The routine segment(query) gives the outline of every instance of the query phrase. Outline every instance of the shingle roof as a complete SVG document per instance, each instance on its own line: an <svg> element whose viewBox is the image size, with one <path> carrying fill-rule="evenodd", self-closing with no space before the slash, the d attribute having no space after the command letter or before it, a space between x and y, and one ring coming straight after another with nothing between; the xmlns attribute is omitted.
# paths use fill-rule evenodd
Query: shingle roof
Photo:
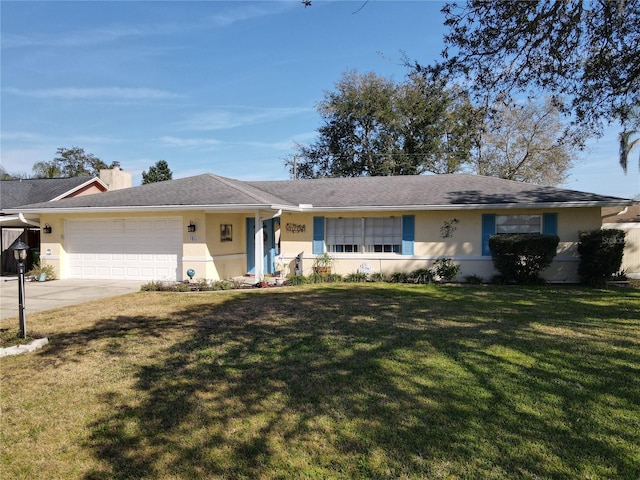
<svg viewBox="0 0 640 480"><path fill-rule="evenodd" d="M549 203L595 203L620 202L620 198L536 185L490 177L465 174L448 174L446 175L428 175L380 177L330 178L310 180L260 182L246 182L259 189L271 193L276 192L287 201L294 204L311 204L315 207L335 208L354 207L476 205L530 204Z"/></svg>
<svg viewBox="0 0 640 480"><path fill-rule="evenodd" d="M234 206L241 205L251 206L262 205L285 204L283 200L274 195L259 190L243 182L210 174L204 174L196 176L150 184L93 195L61 200L55 203L27 205L28 209L91 208L144 207Z"/></svg>
<svg viewBox="0 0 640 480"><path fill-rule="evenodd" d="M402 207L419 208L454 208L458 206L468 206L563 205L623 205L631 202L625 199L551 187L547 187L489 177L462 174L380 177L330 178L307 180L263 181L241 181L210 174L196 176L44 204L28 205L24 210L38 211L43 209L78 208L110 208L197 207L220 207L231 206L297 208L302 204L313 205L313 209L384 208Z"/></svg>
<svg viewBox="0 0 640 480"><path fill-rule="evenodd" d="M92 180L92 177L74 177L70 178L38 179L6 180L0 181L0 210L3 210L29 204L48 202L66 193L79 187Z"/></svg>

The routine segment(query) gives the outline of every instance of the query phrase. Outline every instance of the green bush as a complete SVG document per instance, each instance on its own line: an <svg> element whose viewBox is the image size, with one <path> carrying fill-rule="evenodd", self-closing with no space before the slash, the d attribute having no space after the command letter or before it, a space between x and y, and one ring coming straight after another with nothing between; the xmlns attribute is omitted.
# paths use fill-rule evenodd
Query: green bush
<svg viewBox="0 0 640 480"><path fill-rule="evenodd" d="M387 282L388 280L387 276L381 272L375 272L371 274L370 273L369 280L372 282Z"/></svg>
<svg viewBox="0 0 640 480"><path fill-rule="evenodd" d="M495 269L499 272L505 283L528 284L539 284L544 281L539 273L550 265L555 255L559 240L558 235L532 234L505 234L503 235L494 235L489 238L489 244Z"/></svg>
<svg viewBox="0 0 640 480"><path fill-rule="evenodd" d="M411 272L408 276L408 281L418 284L429 284L433 283L434 279L434 273L430 269L422 268L421 269L417 269Z"/></svg>
<svg viewBox="0 0 640 480"><path fill-rule="evenodd" d="M473 275L468 275L463 278L464 282L468 284L474 285L478 285L483 283L483 278L475 274L471 274Z"/></svg>
<svg viewBox="0 0 640 480"><path fill-rule="evenodd" d="M359 283L363 283L367 281L367 276L365 273L359 272L355 272L347 275L344 279L345 282Z"/></svg>
<svg viewBox="0 0 640 480"><path fill-rule="evenodd" d="M441 281L448 282L454 281L460 272L461 269L459 265L455 265L451 259L445 258L435 260L433 270L435 276L439 277Z"/></svg>
<svg viewBox="0 0 640 480"><path fill-rule="evenodd" d="M38 278L43 274L45 275L45 281L52 280L56 279L54 267L44 263L39 264L35 264L31 270L26 275L31 276Z"/></svg>
<svg viewBox="0 0 640 480"><path fill-rule="evenodd" d="M408 283L409 281L409 277L406 273L402 272L396 272L391 274L388 278L388 282L393 283Z"/></svg>
<svg viewBox="0 0 640 480"><path fill-rule="evenodd" d="M292 275L287 278L287 284L290 285L296 286L297 285L302 285L308 283L307 277L303 275Z"/></svg>
<svg viewBox="0 0 640 480"><path fill-rule="evenodd" d="M580 262L578 266L578 274L581 282L587 285L599 287L604 286L609 279L620 270L624 249L626 232L621 230L613 229L603 229L579 233L578 253L580 254Z"/></svg>

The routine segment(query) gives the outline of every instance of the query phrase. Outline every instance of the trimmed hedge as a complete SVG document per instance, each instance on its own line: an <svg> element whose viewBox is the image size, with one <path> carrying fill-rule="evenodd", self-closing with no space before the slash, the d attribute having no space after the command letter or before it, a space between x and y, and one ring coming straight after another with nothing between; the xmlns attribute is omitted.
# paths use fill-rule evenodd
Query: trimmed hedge
<svg viewBox="0 0 640 480"><path fill-rule="evenodd" d="M581 282L587 285L599 287L605 286L607 281L615 274L619 272L622 262L626 232L622 230L614 229L603 229L585 232L580 232L579 236L578 251L580 255L580 262L578 268L578 274Z"/></svg>
<svg viewBox="0 0 640 480"><path fill-rule="evenodd" d="M505 283L528 284L538 284L544 282L539 273L550 265L555 255L559 240L558 235L534 234L504 234L502 235L494 235L489 238L489 247L491 251L494 267L500 274Z"/></svg>

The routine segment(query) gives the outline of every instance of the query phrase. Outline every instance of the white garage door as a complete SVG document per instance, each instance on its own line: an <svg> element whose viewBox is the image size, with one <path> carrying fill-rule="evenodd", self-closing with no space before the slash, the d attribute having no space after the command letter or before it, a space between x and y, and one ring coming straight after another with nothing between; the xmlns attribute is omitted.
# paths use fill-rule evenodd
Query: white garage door
<svg viewBox="0 0 640 480"><path fill-rule="evenodd" d="M97 279L154 280L180 280L182 249L182 219L172 218L122 218L91 220L68 220L66 226L66 246L68 257L68 277L73 278Z"/></svg>

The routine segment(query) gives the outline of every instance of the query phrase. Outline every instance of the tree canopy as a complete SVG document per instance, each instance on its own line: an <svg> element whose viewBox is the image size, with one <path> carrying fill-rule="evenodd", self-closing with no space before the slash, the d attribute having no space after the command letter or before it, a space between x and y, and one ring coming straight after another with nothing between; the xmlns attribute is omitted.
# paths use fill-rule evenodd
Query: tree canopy
<svg viewBox="0 0 640 480"><path fill-rule="evenodd" d="M539 105L530 100L523 104L501 103L492 107L491 112L486 118L484 127L478 137L478 148L476 154L476 166L475 173L512 180L547 185L556 185L564 181L573 162L577 146L563 135L564 126L561 121L561 117L553 101L548 99L543 105Z"/></svg>
<svg viewBox="0 0 640 480"><path fill-rule="evenodd" d="M146 184L159 182L173 179L172 178L172 172L169 167L167 162L164 160L159 160L154 165L150 166L148 171L142 171L142 184Z"/></svg>
<svg viewBox="0 0 640 480"><path fill-rule="evenodd" d="M553 99L563 112L571 115L573 127L580 138L603 134L604 125L619 121L624 132L633 132L633 110L640 102L640 1L582 0L517 2L510 0L483 1L469 0L463 5L448 3L443 8L449 32L445 37L444 63L425 68L439 75L444 72L454 77L462 75L467 78L479 96L512 98L518 93L534 94L542 90L554 95ZM626 172L627 156L621 156L621 163Z"/></svg>
<svg viewBox="0 0 640 480"><path fill-rule="evenodd" d="M317 141L309 145L295 145L298 152L294 159L288 158L285 163L298 178L354 176L405 175L427 173L453 173L464 163L468 161L473 143L475 112L462 89L446 89L443 83L431 81L424 75L412 75L404 82L398 84L372 73L362 75L350 70L337 82L335 91L327 92L317 108L323 120Z"/></svg>
<svg viewBox="0 0 640 480"><path fill-rule="evenodd" d="M34 165L32 170L36 178L52 178L67 177L90 176L99 176L100 169L106 169L110 167L107 164L93 154L85 152L83 148L75 146L71 148L61 147L57 149L55 158L50 161L44 161L38 162Z"/></svg>

